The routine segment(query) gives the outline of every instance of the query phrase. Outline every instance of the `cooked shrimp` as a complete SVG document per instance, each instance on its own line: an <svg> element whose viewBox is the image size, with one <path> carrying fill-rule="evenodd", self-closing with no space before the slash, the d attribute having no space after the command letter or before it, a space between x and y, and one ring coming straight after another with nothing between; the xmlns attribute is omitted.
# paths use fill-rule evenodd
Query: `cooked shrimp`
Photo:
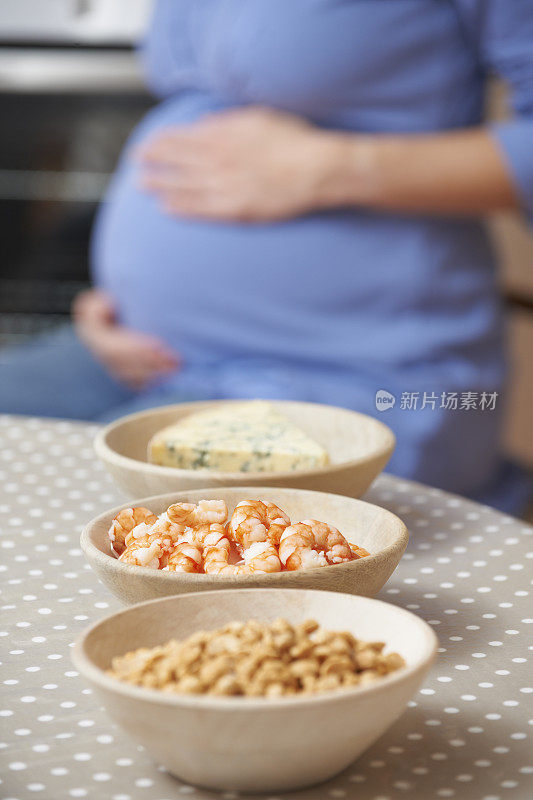
<svg viewBox="0 0 533 800"><path fill-rule="evenodd" d="M231 544L230 540L226 538L222 538L215 546L208 546L204 551L204 561L203 566L205 574L215 574L238 575L243 574L248 571L245 564L229 564L229 558L231 550Z"/></svg>
<svg viewBox="0 0 533 800"><path fill-rule="evenodd" d="M162 548L159 540L156 539L148 544L136 541L124 550L118 559L126 564L147 567L155 569L160 569L166 561L167 555Z"/></svg>
<svg viewBox="0 0 533 800"><path fill-rule="evenodd" d="M135 542L142 546L148 546L155 540L159 541L162 548L166 553L170 553L174 546L179 542L183 535L182 529L177 525L169 521L165 513L157 518L153 524L142 523L133 528L126 537L125 542L127 548Z"/></svg>
<svg viewBox="0 0 533 800"><path fill-rule="evenodd" d="M226 504L223 500L201 500L198 504L190 503L177 503L170 506L166 513L167 517L171 522L180 526L183 530L188 527L195 527L208 524L216 523L221 524L225 523L228 511Z"/></svg>
<svg viewBox="0 0 533 800"><path fill-rule="evenodd" d="M217 546L220 541L226 538L225 529L224 525L217 523L213 523L200 526L196 528L190 528L186 529L183 535L183 540L191 543L203 549Z"/></svg>
<svg viewBox="0 0 533 800"><path fill-rule="evenodd" d="M278 506L270 502L263 502L267 510L267 517L269 521L268 534L270 540L275 546L279 545L280 539L284 531L291 523L290 519L286 513L281 510Z"/></svg>
<svg viewBox="0 0 533 800"><path fill-rule="evenodd" d="M350 561L362 556L356 556L344 536L334 527L313 519L309 519L286 528L281 537L279 551L280 559L288 570L304 569Z"/></svg>
<svg viewBox="0 0 533 800"><path fill-rule="evenodd" d="M123 552L126 546L125 541L128 534L137 526L142 523L151 524L155 522L157 518L150 510L144 507L132 507L121 510L114 518L109 529L108 534L111 544L112 549L119 555Z"/></svg>
<svg viewBox="0 0 533 800"><path fill-rule="evenodd" d="M323 552L327 560L328 564L334 564L354 560L354 555L349 543L337 528L322 522L312 519L303 520L303 524L309 526L314 536L316 549Z"/></svg>
<svg viewBox="0 0 533 800"><path fill-rule="evenodd" d="M227 535L236 542L242 553L253 544L259 542L265 542L269 540L274 544L278 544L283 532L290 524L290 520L284 512L273 503L253 500L249 501L243 501L237 505L227 526Z"/></svg>
<svg viewBox="0 0 533 800"><path fill-rule="evenodd" d="M196 573L201 571L202 563L202 550L197 546L188 542L181 542L174 547L168 558L167 569L172 572L179 572Z"/></svg>
<svg viewBox="0 0 533 800"><path fill-rule="evenodd" d="M370 555L370 552L363 548L358 546L352 545L350 545L354 558L355 559L359 559Z"/></svg>
<svg viewBox="0 0 533 800"><path fill-rule="evenodd" d="M254 543L248 548L243 553L246 570L251 573L271 573L280 572L282 568L281 562L276 547L269 541L267 542L258 542Z"/></svg>
<svg viewBox="0 0 533 800"><path fill-rule="evenodd" d="M310 527L303 523L297 523L286 528L281 537L279 548L279 558L286 569L292 571L302 569L308 569L318 567L327 566L328 562L323 552L318 552L315 548L316 544L314 535Z"/></svg>

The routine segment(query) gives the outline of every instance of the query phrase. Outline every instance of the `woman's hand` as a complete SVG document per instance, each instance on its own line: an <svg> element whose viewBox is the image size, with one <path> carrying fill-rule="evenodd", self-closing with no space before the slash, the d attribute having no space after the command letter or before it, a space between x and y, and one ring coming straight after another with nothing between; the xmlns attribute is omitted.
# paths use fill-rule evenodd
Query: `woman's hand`
<svg viewBox="0 0 533 800"><path fill-rule="evenodd" d="M156 378L173 371L178 367L178 359L159 339L118 324L115 318L114 309L110 299L102 290L93 289L81 293L74 301L72 311L74 324L79 337L100 363L117 379L137 391Z"/></svg>
<svg viewBox="0 0 533 800"><path fill-rule="evenodd" d="M138 154L143 168L141 181L144 188L154 193L165 211L171 214L218 220L259 222L289 218L328 205L329 183L335 183L337 170L344 160L338 158L338 148L343 146L341 137L329 134L290 114L256 107L248 107L207 116L195 124L162 132L140 148Z"/></svg>
<svg viewBox="0 0 533 800"><path fill-rule="evenodd" d="M493 136L483 128L428 133L400 134L370 134L326 130L315 127L297 116L258 107L248 107L211 115L192 125L162 132L140 149L139 157L143 166L142 185L156 195L163 209L171 214L218 220L255 222L280 220L326 208L347 207L417 214L476 214L520 207L520 201L508 167Z"/></svg>

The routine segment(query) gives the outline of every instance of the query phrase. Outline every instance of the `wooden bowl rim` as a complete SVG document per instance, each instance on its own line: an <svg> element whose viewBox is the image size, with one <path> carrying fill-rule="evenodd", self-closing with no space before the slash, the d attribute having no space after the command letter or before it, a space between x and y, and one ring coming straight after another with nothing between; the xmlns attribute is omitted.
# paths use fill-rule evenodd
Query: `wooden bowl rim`
<svg viewBox="0 0 533 800"><path fill-rule="evenodd" d="M193 470L158 465L123 455L109 445L108 437L119 425L149 416L162 409L183 409L190 408L190 414L211 406L238 404L246 400L231 399L233 400L203 401L165 405L123 416L107 425L95 435L94 448L97 455L104 463L109 462L122 467L149 474L176 478L205 477L215 481L234 481L243 480L243 475L247 474L251 477L258 477L267 480L283 480L312 476L329 475L368 463L376 458L392 455L396 444L396 438L392 430L383 422L369 415L349 409L325 404L311 403L300 401L267 401L272 403L281 402L296 405L312 406L318 408L337 409L365 420L369 420L378 427L383 435L383 443L366 454L356 458L334 464L302 470L279 472L256 472L252 473L232 472L225 472L203 469Z"/></svg>
<svg viewBox="0 0 533 800"><path fill-rule="evenodd" d="M347 595L332 591L286 588L286 592L297 594L305 592L338 598L350 598L365 605L385 607L404 617L414 621L425 646L422 654L412 665L407 665L371 684L308 696L281 698L242 698L168 694L156 689L149 689L130 685L108 676L104 670L96 666L85 652L85 642L91 634L110 619L133 613L140 608L154 604L168 602L180 597L186 598L192 595L174 595L142 602L106 616L84 630L76 638L72 653L72 659L77 669L90 680L103 688L124 696L133 701L147 701L169 706L219 711L264 712L309 706L317 706L334 703L343 704L357 696L379 693L386 690L391 685L408 681L411 677L428 669L437 654L438 640L432 628L422 618L403 608L381 600L355 595ZM194 596L206 601L227 598L228 590L216 590L200 593ZM244 595L252 593L257 596L257 588L229 589L231 593Z"/></svg>
<svg viewBox="0 0 533 800"><path fill-rule="evenodd" d="M80 544L89 561L93 560L105 568L113 568L118 575L129 576L133 574L178 585L186 583L199 586L211 583L235 584L236 589L243 577L248 581L252 579L258 585L272 585L283 584L290 577L292 581L303 580L311 574L322 574L324 569L340 571L350 571L360 568L360 564L377 564L388 560L390 556L398 552L403 553L408 544L409 534L404 522L399 517L383 507L357 499L337 494L312 490L277 487L233 486L231 487L217 487L159 494L124 503L106 511L89 521L81 533ZM211 575L191 573L173 573L146 567L124 564L111 554L106 553L94 544L91 537L94 528L108 518L112 519L121 509L136 506L144 506L148 507L160 501L170 504L195 494L207 492L241 491L248 492L253 491L259 495L263 492L287 492L312 495L316 497L331 498L338 502L346 501L357 505L370 507L391 518L399 528L397 534L389 545L368 556L354 561L305 570L245 576Z"/></svg>

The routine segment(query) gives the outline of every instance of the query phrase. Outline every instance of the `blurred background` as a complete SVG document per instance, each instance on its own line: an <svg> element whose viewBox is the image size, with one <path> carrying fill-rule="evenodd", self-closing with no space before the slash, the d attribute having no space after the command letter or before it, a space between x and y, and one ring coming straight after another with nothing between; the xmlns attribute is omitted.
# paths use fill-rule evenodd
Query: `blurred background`
<svg viewBox="0 0 533 800"><path fill-rule="evenodd" d="M66 322L72 297L88 284L87 247L93 216L127 135L152 102L142 82L133 49L146 24L152 0L16 0L0 3L0 116L4 123L0 132L0 348ZM531 423L533 375L533 241L525 226L516 217L503 215L493 219L493 230L502 254L501 287L508 311L513 359L511 400L506 424L506 449L520 463L533 466L533 427ZM505 115L506 101L504 87L493 86L489 113L493 117Z"/></svg>
<svg viewBox="0 0 533 800"><path fill-rule="evenodd" d="M2 256L0 270L0 344L13 343L65 321L73 296L88 284L87 247L93 217L127 134L151 104L140 75L132 48L145 27L151 4L148 0L26 0L0 3L0 116L4 122L0 135L0 231Z"/></svg>

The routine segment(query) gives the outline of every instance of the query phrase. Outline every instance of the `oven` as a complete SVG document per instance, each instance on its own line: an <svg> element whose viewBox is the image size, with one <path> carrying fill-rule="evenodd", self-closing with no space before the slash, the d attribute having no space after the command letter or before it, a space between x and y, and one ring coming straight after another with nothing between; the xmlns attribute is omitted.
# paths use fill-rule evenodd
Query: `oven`
<svg viewBox="0 0 533 800"><path fill-rule="evenodd" d="M0 347L65 322L73 296L88 283L88 244L93 217L125 140L132 128L152 103L144 88L133 49L145 25L151 0L26 0L0 5L0 178Z"/></svg>

